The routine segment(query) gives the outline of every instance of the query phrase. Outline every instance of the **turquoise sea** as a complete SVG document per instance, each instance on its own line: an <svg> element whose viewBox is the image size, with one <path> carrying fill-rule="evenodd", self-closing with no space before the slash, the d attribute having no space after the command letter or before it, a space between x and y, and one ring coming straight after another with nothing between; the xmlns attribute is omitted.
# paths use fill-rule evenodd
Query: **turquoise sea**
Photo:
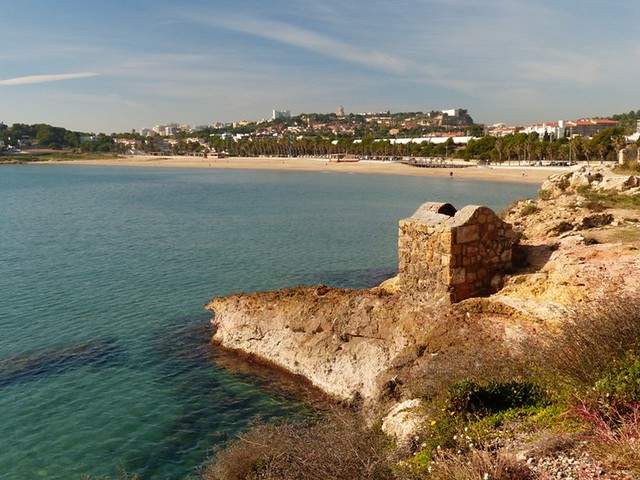
<svg viewBox="0 0 640 480"><path fill-rule="evenodd" d="M518 198L534 195L536 186L465 181L456 179L310 173L63 166L1 166L0 175L0 479L74 479L82 474L115 475L120 467L145 479L182 479L195 474L210 453L255 420L303 413L305 408L297 396L265 374L227 367L230 361L209 345L208 316L201 306L214 295L319 283L347 287L371 286L393 273L396 267L397 220L411 214L425 200L447 200L458 206L475 202L499 209Z"/></svg>

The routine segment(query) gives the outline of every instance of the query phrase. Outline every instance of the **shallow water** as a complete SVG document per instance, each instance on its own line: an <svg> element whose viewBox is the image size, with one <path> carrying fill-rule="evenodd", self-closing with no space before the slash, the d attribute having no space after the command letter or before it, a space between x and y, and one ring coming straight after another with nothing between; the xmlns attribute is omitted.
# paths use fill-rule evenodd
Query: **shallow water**
<svg viewBox="0 0 640 480"><path fill-rule="evenodd" d="M306 409L297 397L262 377L220 367L208 344L208 316L201 307L211 296L313 283L350 287L372 286L396 271L397 221L429 199L446 200L460 206L469 203L484 204L499 209L515 199L535 194L536 186L433 178L309 173L62 166L2 166L0 178L0 479L78 479L80 474L113 475L120 468L154 479L181 479L195 473L212 449L223 444L255 419L302 414Z"/></svg>

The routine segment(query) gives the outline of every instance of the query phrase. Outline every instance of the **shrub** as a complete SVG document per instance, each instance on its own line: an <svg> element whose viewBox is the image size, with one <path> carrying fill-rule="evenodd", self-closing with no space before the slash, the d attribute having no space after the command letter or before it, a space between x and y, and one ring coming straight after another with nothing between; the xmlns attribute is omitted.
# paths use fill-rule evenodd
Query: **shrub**
<svg viewBox="0 0 640 480"><path fill-rule="evenodd" d="M475 450L465 455L460 454L444 453L436 459L432 466L431 474L427 477L431 480L479 480L483 479L500 480L533 480L537 477L525 463L517 461L514 457L501 453L495 454L487 451Z"/></svg>
<svg viewBox="0 0 640 480"><path fill-rule="evenodd" d="M636 403L640 403L640 356L635 352L629 352L616 368L612 369L596 382L595 389L601 397L605 397L609 403L614 403L623 405Z"/></svg>
<svg viewBox="0 0 640 480"><path fill-rule="evenodd" d="M564 191L569 188L570 184L570 182L568 178L561 178L557 184L558 188L559 188L563 191Z"/></svg>
<svg viewBox="0 0 640 480"><path fill-rule="evenodd" d="M449 402L451 410L464 415L486 415L511 409L529 406L537 406L543 404L545 400L544 392L536 385L530 382L511 381L507 382L489 382L483 385L469 380L465 380L452 386L449 392Z"/></svg>
<svg viewBox="0 0 640 480"><path fill-rule="evenodd" d="M389 480L393 478L392 466L387 439L382 433L369 429L355 415L337 412L321 420L305 424L287 422L268 425L260 425L252 429L215 456L214 462L203 472L202 480L292 480L296 479L323 480L329 478L338 480L356 479Z"/></svg>
<svg viewBox="0 0 640 480"><path fill-rule="evenodd" d="M640 352L640 312L637 307L638 297L626 296L603 302L594 302L575 311L562 325L559 333L548 340L547 345L541 349L540 362L542 369L552 373L555 380L583 390L589 389L608 373L617 369L632 352Z"/></svg>
<svg viewBox="0 0 640 480"><path fill-rule="evenodd" d="M521 211L521 215L523 216L527 216L535 213L539 211L539 209L536 204L532 203L527 203L522 207Z"/></svg>
<svg viewBox="0 0 640 480"><path fill-rule="evenodd" d="M628 161L623 165L614 167L614 171L617 173L628 174L636 174L640 173L640 163L636 161Z"/></svg>
<svg viewBox="0 0 640 480"><path fill-rule="evenodd" d="M603 416L601 412L595 410L588 405L581 405L577 410L578 416L590 424L592 429L589 446L594 455L613 468L624 469L636 474L640 474L640 403L623 413L619 413L614 416Z"/></svg>
<svg viewBox="0 0 640 480"><path fill-rule="evenodd" d="M551 192L548 190L544 189L540 189L538 192L538 197L543 200L549 200L551 197Z"/></svg>

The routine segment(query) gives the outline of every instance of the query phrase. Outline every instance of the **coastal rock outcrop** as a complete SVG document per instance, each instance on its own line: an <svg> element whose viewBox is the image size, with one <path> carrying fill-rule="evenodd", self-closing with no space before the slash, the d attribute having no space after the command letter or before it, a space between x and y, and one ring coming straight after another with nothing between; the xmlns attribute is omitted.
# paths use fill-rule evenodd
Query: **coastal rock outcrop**
<svg viewBox="0 0 640 480"><path fill-rule="evenodd" d="M617 174L607 167L592 167L584 166L577 169L564 173L551 175L542 185L541 190L548 193L551 197L556 198L563 195L578 193L580 189L587 188L592 188L597 191L606 192L606 191L625 192L635 188L640 187L640 176L625 174Z"/></svg>
<svg viewBox="0 0 640 480"><path fill-rule="evenodd" d="M470 206L457 211L452 205L429 203L419 208L412 217L399 222L399 275L376 288L364 290L349 290L324 287L302 287L270 292L234 295L213 300L205 307L213 312L214 341L227 348L248 353L308 379L323 391L343 400L362 400L370 402L384 395L398 396L398 390L390 391L390 384L384 377L384 373L400 364L412 362L424 353L437 318L442 318L442 307L475 296L485 295L499 288L511 266L514 236L510 226L487 207Z"/></svg>
<svg viewBox="0 0 640 480"><path fill-rule="evenodd" d="M224 347L249 353L296 374L302 375L323 391L342 400L374 397L377 390L376 377L390 366L391 360L414 341L412 333L431 314L423 309L419 316L395 295L389 295L378 289L366 290L347 290L321 287L302 287L272 292L236 295L215 299L206 307L216 314L213 321L215 329L213 339Z"/></svg>
<svg viewBox="0 0 640 480"><path fill-rule="evenodd" d="M541 199L518 202L507 210L501 219L486 207L472 206L457 210L448 203L428 203L419 208L412 217L399 221L399 275L372 289L354 290L325 287L301 287L269 292L235 295L214 299L205 307L213 313L214 342L226 348L241 351L306 378L314 385L338 399L358 402L387 418L387 429L399 438L408 436L416 408L394 407L438 390L439 378L451 378L450 370L472 374L480 357L513 358L527 354L542 331L555 328L578 303L599 302L603 298L640 290L640 210L627 208L623 204L597 203L604 192L615 200L626 191L633 191L636 177L608 180L618 176L608 171L581 169L552 177L544 184Z"/></svg>

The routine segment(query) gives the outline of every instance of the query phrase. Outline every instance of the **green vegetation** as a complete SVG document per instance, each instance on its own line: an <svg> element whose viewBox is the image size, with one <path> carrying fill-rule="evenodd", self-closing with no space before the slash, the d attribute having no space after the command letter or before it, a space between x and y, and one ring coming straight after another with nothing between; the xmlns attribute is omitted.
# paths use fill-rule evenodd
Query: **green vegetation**
<svg viewBox="0 0 640 480"><path fill-rule="evenodd" d="M640 108L636 111L631 110L631 112L613 115L612 119L619 121L622 127L628 132L636 131L637 123L640 119Z"/></svg>
<svg viewBox="0 0 640 480"><path fill-rule="evenodd" d="M473 415L478 416L483 416L523 407L536 406L543 404L546 398L541 388L530 382L520 382L516 381L502 382L491 381L483 384L468 380L464 380L452 386L450 390L449 401L449 407L451 411L468 417Z"/></svg>
<svg viewBox="0 0 640 480"><path fill-rule="evenodd" d="M514 458L495 446L516 438L528 438L534 451L541 455L553 455L557 452L572 450L579 439L586 440L590 453L607 468L627 470L631 475L640 475L640 317L636 307L638 298L620 298L593 307L578 309L561 327L559 332L551 333L530 351L527 377L492 379L490 373L485 380L465 379L452 383L437 395L426 398L425 421L412 454L404 450L395 451L378 430L367 429L357 417L347 413L322 419L306 426L259 426L219 453L204 475L204 480L231 479L355 478L389 480L479 479L483 478L502 479L541 479L527 464ZM484 358L486 372L492 372L496 358ZM449 372L453 377L464 378L462 372Z"/></svg>
<svg viewBox="0 0 640 480"><path fill-rule="evenodd" d="M122 150L114 141L115 136L102 134L95 135L87 133L72 131L66 129L45 124L28 125L24 124L14 124L10 127L0 123L0 140L4 145L22 149L34 147L59 150L64 149L75 152L114 153Z"/></svg>
<svg viewBox="0 0 640 480"><path fill-rule="evenodd" d="M485 136L483 125L474 124L467 112L463 111L455 126L440 125L434 118L435 112L423 112L383 113L376 122L363 115L351 114L340 118L333 114L303 114L291 118L259 123L253 122L215 128L211 127L192 132L180 131L174 135L170 145L161 137L144 137L136 133L102 134L96 135L68 130L44 124L29 125L15 124L9 127L0 123L0 140L6 145L21 148L33 146L58 149L76 149L84 152L121 153L130 148L115 140L124 139L134 141L136 151L151 153L195 154L210 150L234 156L321 156L341 154L369 157L450 157L500 163L506 162L533 163L552 160L561 162L586 161L616 161L616 153L625 143L624 135L631 132L640 111L615 116L621 123L620 127L607 129L588 139L582 137L553 139L548 135L518 133L502 137ZM399 144L391 143L394 138L420 138L430 134L443 135L452 134L452 129L461 134L476 137L466 145L456 145L451 137L446 143L434 144L428 142Z"/></svg>
<svg viewBox="0 0 640 480"><path fill-rule="evenodd" d="M375 131L339 135L307 135L302 138L285 133L279 138L258 138L236 141L219 137L211 137L208 144L217 151L223 151L235 156L285 156L326 155L339 153L362 156L449 157L490 161L500 163L508 162L529 163L553 160L566 162L573 161L615 161L617 149L624 145L623 128L611 128L603 131L589 140L579 137L571 139L564 138L553 141L547 137L541 137L537 134L528 134L520 133L499 138L487 136L472 140L465 146L454 144L453 139L441 144L423 143L392 144L389 138ZM361 138L361 143L353 143L354 138Z"/></svg>
<svg viewBox="0 0 640 480"><path fill-rule="evenodd" d="M538 192L538 197L542 200L549 200L551 197L551 192L547 190L543 189L540 189Z"/></svg>
<svg viewBox="0 0 640 480"><path fill-rule="evenodd" d="M535 203L526 203L521 210L521 215L526 216L531 215L539 211L539 209Z"/></svg>
<svg viewBox="0 0 640 480"><path fill-rule="evenodd" d="M596 191L588 187L583 187L578 189L578 192L587 199L586 207L594 211L602 211L609 208L616 208L635 209L640 208L640 196L636 195L625 195L607 191L608 192L602 192Z"/></svg>

